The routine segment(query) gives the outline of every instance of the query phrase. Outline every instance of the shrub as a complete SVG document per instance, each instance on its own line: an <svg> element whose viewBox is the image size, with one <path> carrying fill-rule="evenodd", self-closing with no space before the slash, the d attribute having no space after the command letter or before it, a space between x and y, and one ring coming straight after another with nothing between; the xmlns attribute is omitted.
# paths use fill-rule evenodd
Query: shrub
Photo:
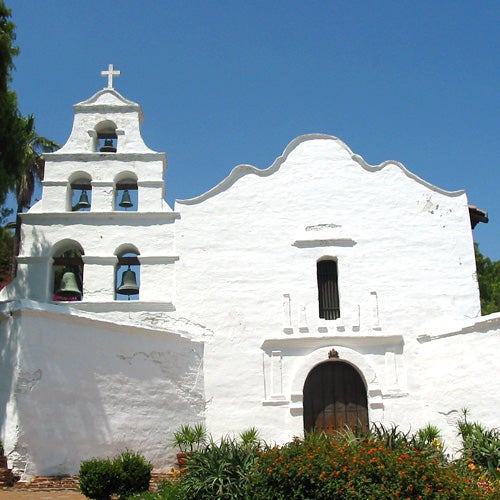
<svg viewBox="0 0 500 500"><path fill-rule="evenodd" d="M117 487L120 479L120 475L113 462L108 459L97 459L96 458L82 462L79 473L79 487L81 492L88 498L96 500L107 500L117 491Z"/></svg>
<svg viewBox="0 0 500 500"><path fill-rule="evenodd" d="M183 484L180 480L176 479L168 480L160 482L157 492L143 492L143 493L134 495L132 498L139 500L192 500L192 497L188 497L184 491Z"/></svg>
<svg viewBox="0 0 500 500"><path fill-rule="evenodd" d="M120 499L123 500L128 498L135 493L140 493L148 490L151 476L152 465L148 462L139 454L129 451L125 451L112 460L108 459L93 459L82 462L79 474L79 487L81 492L88 498L96 500L106 500L110 499L111 495L118 494Z"/></svg>
<svg viewBox="0 0 500 500"><path fill-rule="evenodd" d="M153 467L144 457L137 453L129 451L125 451L114 459L113 464L119 476L119 479L116 491L121 499L125 499L134 494L143 492L148 490L151 477L151 472Z"/></svg>
<svg viewBox="0 0 500 500"><path fill-rule="evenodd" d="M443 499L487 498L475 483L462 476L454 466L444 466L441 458L430 456L428 452L408 443L413 440L405 434L398 440L396 432L389 432L389 439L361 438L350 444L338 436L310 435L303 439L297 438L282 447L269 447L260 452L248 487L252 494L251 498L272 499L358 499L402 498Z"/></svg>
<svg viewBox="0 0 500 500"><path fill-rule="evenodd" d="M187 498L200 500L207 499L211 500L215 498L219 500L241 498L253 498L251 494L249 497L244 494L246 486L256 459L259 448L256 441L257 435L249 436L243 443L231 437L223 437L217 442L210 440L204 448L189 454L184 475L180 482Z"/></svg>
<svg viewBox="0 0 500 500"><path fill-rule="evenodd" d="M467 418L468 410L463 410L463 417L457 424L459 435L462 441L462 459L467 461L467 458L476 465L482 466L486 469L495 477L499 477L498 471L500 470L500 430L496 429L488 429L477 422L469 422Z"/></svg>

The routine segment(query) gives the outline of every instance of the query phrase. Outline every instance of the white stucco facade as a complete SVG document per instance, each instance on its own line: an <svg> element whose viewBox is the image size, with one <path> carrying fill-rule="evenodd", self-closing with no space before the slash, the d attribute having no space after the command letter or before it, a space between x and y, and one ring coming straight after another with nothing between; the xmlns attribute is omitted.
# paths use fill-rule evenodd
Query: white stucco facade
<svg viewBox="0 0 500 500"><path fill-rule="evenodd" d="M126 448L142 452L158 467L168 467L173 460L172 433L181 424L203 421L214 436L256 426L267 441L283 441L304 431L304 382L313 368L324 362L340 362L354 366L364 383L369 421L416 429L430 422L440 426L450 447L455 444L454 421L464 406L486 425L498 425L500 402L495 354L500 346L500 314L481 317L468 203L464 191L448 192L429 184L393 161L372 167L335 137L317 134L295 138L266 171L246 165L236 167L224 181L198 198L177 201L173 210L164 200L165 154L151 151L140 137L141 108L108 87L76 106L72 135L60 150L47 156L42 198L22 219L17 278L0 293L0 409L1 437L11 466L27 474L75 473L84 458L109 455ZM54 294L54 263L65 250L79 250L83 272L81 301L67 302ZM339 319L329 320L319 318L317 261L333 260L338 270ZM117 267L130 252L137 256L135 271L140 277L138 300L119 300ZM117 210L117 193L122 188L136 190L135 211ZM74 211L74 192L80 187L92 194L90 211ZM112 137L115 151L100 152L100 140ZM339 358L327 357L334 348Z"/></svg>

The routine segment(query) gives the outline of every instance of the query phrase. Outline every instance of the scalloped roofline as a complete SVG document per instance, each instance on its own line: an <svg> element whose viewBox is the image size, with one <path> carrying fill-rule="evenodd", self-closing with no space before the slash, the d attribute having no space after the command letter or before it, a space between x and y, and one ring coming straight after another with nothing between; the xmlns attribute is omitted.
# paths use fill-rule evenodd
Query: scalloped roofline
<svg viewBox="0 0 500 500"><path fill-rule="evenodd" d="M460 196L466 192L464 190L448 191L438 187L424 180L408 170L402 163L392 160L387 160L377 165L371 165L366 162L363 157L355 153L340 139L334 136L326 134L314 133L302 135L296 138L289 143L281 155L268 167L263 169L247 164L241 164L234 167L228 176L212 188L204 193L195 197L187 199L179 199L175 202L186 205L193 205L204 201L226 190L242 177L252 174L262 177L266 177L278 171L289 156L299 145L308 141L320 139L336 141L349 155L353 161L369 172L377 172L389 165L394 165L400 168L403 174L430 189L439 193L452 197Z"/></svg>

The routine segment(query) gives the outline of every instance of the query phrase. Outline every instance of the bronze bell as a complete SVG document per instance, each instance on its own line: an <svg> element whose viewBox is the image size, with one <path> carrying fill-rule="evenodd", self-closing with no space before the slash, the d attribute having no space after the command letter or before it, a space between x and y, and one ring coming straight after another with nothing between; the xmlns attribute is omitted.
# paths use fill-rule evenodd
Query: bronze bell
<svg viewBox="0 0 500 500"><path fill-rule="evenodd" d="M131 270L129 265L127 270L122 274L122 280L121 285L117 288L117 293L130 296L131 295L135 295L139 293L139 286L137 285L136 274L135 272Z"/></svg>
<svg viewBox="0 0 500 500"><path fill-rule="evenodd" d="M91 207L86 190L82 190L79 200L75 207L77 211L78 210L89 208Z"/></svg>
<svg viewBox="0 0 500 500"><path fill-rule="evenodd" d="M133 206L133 203L132 203L129 191L126 189L125 189L122 195L121 202L120 200L119 206L123 208L129 208Z"/></svg>
<svg viewBox="0 0 500 500"><path fill-rule="evenodd" d="M115 152L118 150L114 147L113 142L113 140L109 138L107 140L106 138L103 147L100 148L100 152Z"/></svg>
<svg viewBox="0 0 500 500"><path fill-rule="evenodd" d="M60 286L56 293L58 295L69 298L73 297L80 298L82 293L78 285L77 279L75 273L69 271L65 271L61 279Z"/></svg>

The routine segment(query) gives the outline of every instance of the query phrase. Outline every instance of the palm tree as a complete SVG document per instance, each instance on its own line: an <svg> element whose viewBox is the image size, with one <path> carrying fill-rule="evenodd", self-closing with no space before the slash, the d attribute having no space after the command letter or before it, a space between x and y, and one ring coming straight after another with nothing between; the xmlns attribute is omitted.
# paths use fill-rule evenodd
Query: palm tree
<svg viewBox="0 0 500 500"><path fill-rule="evenodd" d="M31 202L37 182L43 181L44 173L45 161L43 157L43 152L51 152L61 147L53 141L37 135L34 125L34 118L32 114L26 117L20 117L23 140L23 145L19 175L16 181L16 189L17 211L20 212L30 207Z"/></svg>

